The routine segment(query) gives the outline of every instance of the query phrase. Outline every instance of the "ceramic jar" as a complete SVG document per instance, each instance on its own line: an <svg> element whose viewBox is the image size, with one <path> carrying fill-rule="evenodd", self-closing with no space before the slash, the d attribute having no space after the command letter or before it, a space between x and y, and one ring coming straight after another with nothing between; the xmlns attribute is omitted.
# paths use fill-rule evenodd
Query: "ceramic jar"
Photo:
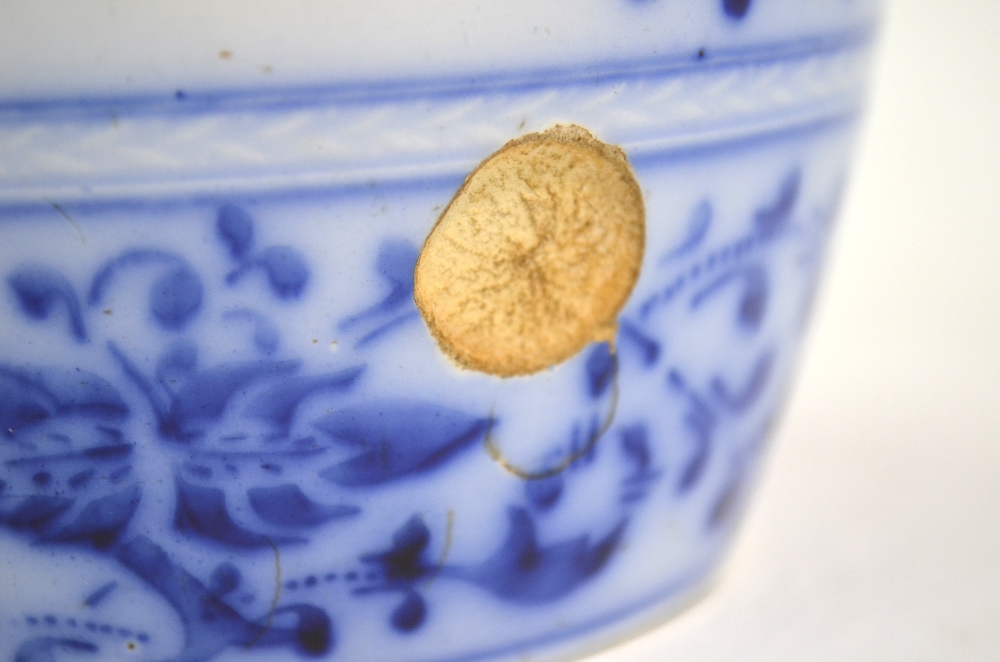
<svg viewBox="0 0 1000 662"><path fill-rule="evenodd" d="M68 7L12 2L0 9L0 451L0 661L86 660L446 662L582 656L658 622L698 593L725 550L785 395L845 177L862 99L877 7L871 2L767 0L512 0L502 3L392 2L283 5L185 2L166 7L90 1Z"/></svg>

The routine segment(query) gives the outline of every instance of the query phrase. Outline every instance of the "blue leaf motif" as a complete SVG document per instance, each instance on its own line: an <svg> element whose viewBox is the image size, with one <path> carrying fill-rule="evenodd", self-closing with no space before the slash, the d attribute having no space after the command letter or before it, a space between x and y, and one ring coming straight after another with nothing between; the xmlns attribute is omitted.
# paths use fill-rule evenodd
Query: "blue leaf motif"
<svg viewBox="0 0 1000 662"><path fill-rule="evenodd" d="M336 411L314 422L315 426L339 442L361 448L360 455L322 471L320 475L340 485L355 486L380 484L435 468L483 437L491 422L489 418L476 416L430 403L401 400L385 400L362 404Z"/></svg>
<svg viewBox="0 0 1000 662"><path fill-rule="evenodd" d="M116 389L107 381L89 372L53 368L37 369L29 368L21 369L0 365L0 430L8 436L13 436L22 428L50 419L72 414L101 419L120 420L128 414L128 408Z"/></svg>
<svg viewBox="0 0 1000 662"><path fill-rule="evenodd" d="M260 487L248 489L247 495L252 508L261 519L273 525L299 527L314 527L335 519L354 516L361 512L356 506L340 505L324 505L311 501L296 484L283 484L272 487Z"/></svg>
<svg viewBox="0 0 1000 662"><path fill-rule="evenodd" d="M661 347L659 342L652 338L644 332L636 325L624 319L620 321L620 330L619 337L623 345L627 345L637 350L641 359L643 364L647 367L651 367L657 363L661 353Z"/></svg>
<svg viewBox="0 0 1000 662"><path fill-rule="evenodd" d="M388 293L380 301L359 313L342 320L338 325L339 329L345 331L368 328L357 341L356 347L361 348L374 342L396 329L420 319L413 300L414 270L418 255L418 249L407 240L387 240L381 244L376 260L376 270L389 287Z"/></svg>
<svg viewBox="0 0 1000 662"><path fill-rule="evenodd" d="M790 216L798 197L801 180L801 172L796 168L783 180L776 199L772 204L757 211L754 218L755 229L762 238L772 238L787 226Z"/></svg>
<svg viewBox="0 0 1000 662"><path fill-rule="evenodd" d="M418 257L418 249L406 240L387 240L381 245L376 260L376 270L389 287L387 295L376 304L365 310L342 321L338 327L343 330L348 330L371 319L391 314L400 308L412 303L415 265Z"/></svg>
<svg viewBox="0 0 1000 662"><path fill-rule="evenodd" d="M334 373L324 375L287 378L277 385L263 392L248 405L245 416L269 422L280 434L287 434L296 410L303 400L317 393L324 392L342 392L351 388L363 372L363 366L357 366Z"/></svg>
<svg viewBox="0 0 1000 662"><path fill-rule="evenodd" d="M170 407L169 418L179 429L187 434L194 433L197 425L216 420L221 416L232 397L252 383L268 378L286 378L299 367L298 361L275 361L261 360L215 366L193 374L178 392Z"/></svg>
<svg viewBox="0 0 1000 662"><path fill-rule="evenodd" d="M661 472L653 468L653 455L649 441L649 433L647 427L644 423L634 423L623 427L619 430L621 449L626 463L631 465L631 472L622 480L621 504L628 505L643 501L647 498L653 485L660 479Z"/></svg>
<svg viewBox="0 0 1000 662"><path fill-rule="evenodd" d="M0 524L29 535L35 542L80 544L102 549L114 544L129 524L141 497L140 488L132 477L133 445L122 443L120 431L99 424L91 428L75 417L70 423L68 436L51 431L62 428L48 428L48 434L34 435L29 443L0 445L3 455L15 457L3 460L2 469L12 488L8 494L0 495Z"/></svg>
<svg viewBox="0 0 1000 662"><path fill-rule="evenodd" d="M59 408L54 396L21 371L10 368L0 367L0 430L5 436L13 437L23 428L39 423L51 417Z"/></svg>
<svg viewBox="0 0 1000 662"><path fill-rule="evenodd" d="M177 478L175 482L177 497L177 507L175 517L175 526L180 531L218 542L228 547L249 549L262 548L269 548L273 545L304 542L301 538L278 536L268 536L251 531L237 524L230 516L227 509L225 495L221 489L198 486Z"/></svg>
<svg viewBox="0 0 1000 662"><path fill-rule="evenodd" d="M73 504L75 500L64 497L54 496L31 495L23 499L12 509L0 512L0 522L14 529L39 531L67 511Z"/></svg>
<svg viewBox="0 0 1000 662"><path fill-rule="evenodd" d="M77 341L84 342L88 339L82 315L81 306L77 293L66 277L54 269L37 265L28 265L11 274L7 280L14 291L24 313L35 319L42 320L47 319L57 304L66 308L71 333Z"/></svg>
<svg viewBox="0 0 1000 662"><path fill-rule="evenodd" d="M177 381L185 378L197 367L198 349L196 344L186 339L181 339L168 346L161 355L157 362L155 373L157 381L172 393L173 386Z"/></svg>
<svg viewBox="0 0 1000 662"><path fill-rule="evenodd" d="M218 210L216 222L216 229L219 237L227 246L233 259L240 260L247 256L252 249L254 238L254 222L248 213L240 207L233 205L224 205Z"/></svg>
<svg viewBox="0 0 1000 662"><path fill-rule="evenodd" d="M650 469L652 457L648 439L648 430L644 424L635 424L623 428L620 433L622 450L634 465L637 474L644 474Z"/></svg>
<svg viewBox="0 0 1000 662"><path fill-rule="evenodd" d="M234 284L250 272L259 269L266 274L269 285L276 295L283 299L298 298L302 293L310 276L310 271L302 255L294 248L287 246L271 246L248 258L236 269L227 276L227 283Z"/></svg>
<svg viewBox="0 0 1000 662"><path fill-rule="evenodd" d="M158 420L160 434L168 438L185 441L203 436L209 424L220 419L232 398L253 383L265 379L286 379L300 366L298 361L278 361L262 360L220 365L198 371L188 371L184 380L175 394L165 399L155 384L140 371L116 344L111 342L109 349L124 371L146 397Z"/></svg>
<svg viewBox="0 0 1000 662"><path fill-rule="evenodd" d="M86 542L99 549L107 547L116 541L131 520L141 498L141 490L137 484L118 493L95 499L88 503L71 524L44 538L50 542Z"/></svg>
<svg viewBox="0 0 1000 662"><path fill-rule="evenodd" d="M600 398L612 384L617 368L617 361L611 350L609 343L602 342L596 344L590 353L586 361L586 370L588 381L588 393L593 398Z"/></svg>
<svg viewBox="0 0 1000 662"><path fill-rule="evenodd" d="M606 535L593 543L587 535L545 546L539 545L534 522L527 511L516 506L508 509L509 527L506 541L493 556L481 564L469 567L445 567L441 573L469 581L504 599L524 604L537 604L556 600L570 593L602 570L620 544L624 533L626 521L622 520Z"/></svg>
<svg viewBox="0 0 1000 662"><path fill-rule="evenodd" d="M52 394L60 414L73 413L89 416L116 419L120 419L128 414L128 407L115 387L101 377L86 371L58 368L46 368L27 372L35 382L43 386L47 392Z"/></svg>
<svg viewBox="0 0 1000 662"><path fill-rule="evenodd" d="M690 438L693 448L681 469L676 488L677 494L684 494L692 490L699 481L708 465L716 429L718 425L718 417L701 396L692 391L681 374L676 370L671 370L668 376L668 382L672 388L684 395L688 401L689 407L684 417L684 423L690 434Z"/></svg>
<svg viewBox="0 0 1000 662"><path fill-rule="evenodd" d="M726 409L733 413L741 413L753 405L761 395L769 380L774 358L772 352L765 352L756 362L742 387L735 391L723 381L721 377L715 377L712 381L712 390L715 397Z"/></svg>
<svg viewBox="0 0 1000 662"><path fill-rule="evenodd" d="M381 245L376 262L376 267L381 276L390 284L391 288L386 298L381 302L381 306L388 308L397 306L402 303L406 303L412 296L414 285L414 271L419 252L413 244L405 240L387 240Z"/></svg>

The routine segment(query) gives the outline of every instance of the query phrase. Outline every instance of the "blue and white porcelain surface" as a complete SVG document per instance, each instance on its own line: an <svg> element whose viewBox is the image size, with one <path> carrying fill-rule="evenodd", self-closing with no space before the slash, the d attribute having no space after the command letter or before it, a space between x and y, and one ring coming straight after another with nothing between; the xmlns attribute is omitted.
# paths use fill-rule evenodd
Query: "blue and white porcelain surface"
<svg viewBox="0 0 1000 662"><path fill-rule="evenodd" d="M310 659L419 662L582 655L652 622L688 599L721 558L786 392L848 164L864 88L876 2L765 0L588 0L584 2L427 3L418 14L408 3L338 3L246 14L225 3L207 6L201 18L125 2L109 19L98 1L58 10L41 34L45 3L8 3L0 18L0 142L0 660L283 661ZM439 215L476 164L512 138L559 123L580 125L625 150L643 192L647 218L646 252L637 285L621 314L614 349L601 342L541 374L503 379L458 368L441 353L413 302L413 269L419 251ZM271 18L276 41L257 39ZM61 34L68 45L46 51L45 44Z"/></svg>

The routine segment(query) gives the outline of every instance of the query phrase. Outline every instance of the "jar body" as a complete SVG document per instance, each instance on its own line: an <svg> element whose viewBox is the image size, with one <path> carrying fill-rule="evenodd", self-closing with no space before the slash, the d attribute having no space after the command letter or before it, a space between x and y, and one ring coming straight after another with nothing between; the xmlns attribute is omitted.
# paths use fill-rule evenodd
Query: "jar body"
<svg viewBox="0 0 1000 662"><path fill-rule="evenodd" d="M792 376L796 353L847 170L869 56L871 11L841 16L835 30L787 21L765 3L711 3L702 31L665 49L564 64L490 71L444 75L214 91L211 84L123 98L7 100L0 111L5 177L0 188L0 267L4 272L0 345L0 547L7 566L0 584L0 659L41 659L57 650L98 652L103 659L242 660L346 659L386 662L562 657L590 652L661 618L696 593L724 551ZM593 342L569 360L532 375L503 378L462 369L445 357L413 301L413 266L435 222L477 163L511 139L558 124L575 124L624 150L642 191L646 217L645 251L636 285L618 318L614 343ZM645 2L616 11L653 11ZM653 19L630 17L636 30Z"/></svg>

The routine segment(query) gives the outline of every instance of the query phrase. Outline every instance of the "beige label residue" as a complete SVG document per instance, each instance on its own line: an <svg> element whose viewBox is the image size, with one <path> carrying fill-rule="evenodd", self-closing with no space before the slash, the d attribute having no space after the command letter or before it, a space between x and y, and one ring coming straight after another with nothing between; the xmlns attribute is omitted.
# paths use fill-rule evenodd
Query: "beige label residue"
<svg viewBox="0 0 1000 662"><path fill-rule="evenodd" d="M565 361L593 341L612 341L616 332L616 318L638 278L645 242L645 212L640 188L620 148L601 142L579 126L560 126L513 140L489 157L467 178L427 238L415 268L415 303L442 350L459 364L470 369L501 376L527 375Z"/></svg>

